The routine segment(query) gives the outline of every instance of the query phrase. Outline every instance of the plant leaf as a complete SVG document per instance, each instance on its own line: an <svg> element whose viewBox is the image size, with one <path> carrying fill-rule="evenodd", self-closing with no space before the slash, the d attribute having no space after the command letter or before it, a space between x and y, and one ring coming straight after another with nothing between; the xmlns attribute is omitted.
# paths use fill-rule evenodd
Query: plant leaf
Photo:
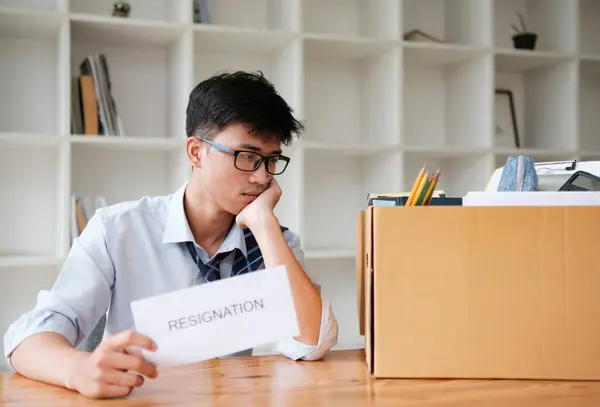
<svg viewBox="0 0 600 407"><path fill-rule="evenodd" d="M524 33L527 32L526 26L525 25L524 18L521 12L517 12L518 17L522 28L522 32Z"/></svg>

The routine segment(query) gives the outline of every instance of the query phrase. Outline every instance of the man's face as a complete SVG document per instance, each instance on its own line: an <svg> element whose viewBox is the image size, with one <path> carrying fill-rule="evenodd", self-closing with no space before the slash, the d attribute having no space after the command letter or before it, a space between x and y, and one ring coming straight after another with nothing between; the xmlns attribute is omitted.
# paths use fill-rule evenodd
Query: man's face
<svg viewBox="0 0 600 407"><path fill-rule="evenodd" d="M228 153L221 152L210 145L199 141L204 144L202 153L203 161L200 171L201 182L206 192L218 206L230 213L236 215L246 206L250 203L268 187L273 175L267 172L263 161L257 170L247 172L239 170L234 164L234 156ZM212 141L226 147L236 150L252 151L266 156L281 154L281 148L277 136L266 140L251 133L248 127L243 125L231 125L215 137ZM238 160L238 166L242 165L242 156Z"/></svg>

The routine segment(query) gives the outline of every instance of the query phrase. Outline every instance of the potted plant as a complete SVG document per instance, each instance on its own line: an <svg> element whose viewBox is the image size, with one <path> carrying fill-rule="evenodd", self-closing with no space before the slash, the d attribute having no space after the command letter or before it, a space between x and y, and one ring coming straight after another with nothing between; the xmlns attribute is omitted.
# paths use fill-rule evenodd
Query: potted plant
<svg viewBox="0 0 600 407"><path fill-rule="evenodd" d="M523 49L534 50L536 45L537 39L537 34L527 31L525 24L523 15L519 12L516 12L520 22L521 28L522 29L518 29L514 24L510 24L513 29L516 33L512 38L513 40L514 48L519 49Z"/></svg>
<svg viewBox="0 0 600 407"><path fill-rule="evenodd" d="M126 1L115 1L113 5L113 11L112 15L116 17L125 17L125 18L129 17L129 16L131 9L131 5Z"/></svg>

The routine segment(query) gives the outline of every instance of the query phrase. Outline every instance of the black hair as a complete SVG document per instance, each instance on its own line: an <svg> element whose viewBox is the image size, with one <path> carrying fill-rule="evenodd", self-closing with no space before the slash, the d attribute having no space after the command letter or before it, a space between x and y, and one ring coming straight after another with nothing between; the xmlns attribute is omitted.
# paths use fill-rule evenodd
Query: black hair
<svg viewBox="0 0 600 407"><path fill-rule="evenodd" d="M293 115L292 109L260 71L256 73L238 71L231 73L221 73L204 80L195 86L190 94L186 114L186 132L188 137L199 136L210 139L214 137L216 133L233 124L243 124L249 126L254 134L267 138L275 135L282 144L288 146L305 128Z"/></svg>

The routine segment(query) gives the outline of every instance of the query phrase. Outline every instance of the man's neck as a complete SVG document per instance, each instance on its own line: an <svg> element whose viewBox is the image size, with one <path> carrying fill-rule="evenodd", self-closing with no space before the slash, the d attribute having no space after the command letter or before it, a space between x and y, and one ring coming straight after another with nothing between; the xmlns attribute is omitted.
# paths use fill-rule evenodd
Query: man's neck
<svg viewBox="0 0 600 407"><path fill-rule="evenodd" d="M189 182L184 197L184 209L189 226L197 244L207 251L210 257L216 252L228 234L235 220L233 215L222 210L209 199L193 182Z"/></svg>

